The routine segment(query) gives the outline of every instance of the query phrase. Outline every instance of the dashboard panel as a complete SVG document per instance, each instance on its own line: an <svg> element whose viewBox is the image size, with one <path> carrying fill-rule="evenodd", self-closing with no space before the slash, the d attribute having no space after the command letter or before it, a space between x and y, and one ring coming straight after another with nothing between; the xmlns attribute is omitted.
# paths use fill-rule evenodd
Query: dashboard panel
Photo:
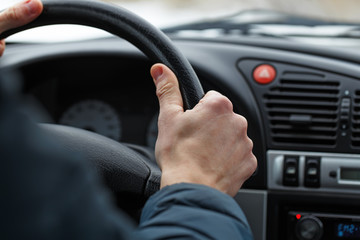
<svg viewBox="0 0 360 240"><path fill-rule="evenodd" d="M50 115L50 119L55 123L77 127L96 132L121 142L142 145L154 148L157 134L157 124L154 120L158 115L158 103L155 93L155 88L150 75L151 64L142 57L130 57L115 54L111 55L103 54L87 54L83 56L69 56L57 57L29 64L20 68L25 80L25 92L39 100L41 104ZM211 90L210 84L204 84L204 89ZM52 69L45 72L44 69ZM107 114L103 113L105 108ZM116 121L111 122L115 117Z"/></svg>
<svg viewBox="0 0 360 240"><path fill-rule="evenodd" d="M114 109L113 115L119 119L117 126L107 126L116 130L117 132L111 135L118 136L117 141L146 145L146 135L148 126L151 120L158 110L157 100L154 94L155 89L150 78L148 72L144 69L149 69L149 65L143 61L139 61L121 58L115 56L87 55L86 56L68 57L62 57L28 65L22 69L25 78L36 80L25 81L29 94L35 95L49 112L54 122L59 123L63 119L66 112L75 105L85 101L90 101L91 108L91 101L101 102ZM110 117L109 114L105 114L104 118ZM51 69L51 71L45 71L42 69ZM73 121L69 122L71 126ZM87 110L86 106L82 106ZM105 121L98 124L107 122Z"/></svg>
<svg viewBox="0 0 360 240"><path fill-rule="evenodd" d="M360 53L356 50L348 50L313 46L273 39L221 38L216 39L200 38L187 39L173 36L174 42L190 61L198 75L205 90L217 90L230 98L236 112L245 116L249 122L248 134L254 143L254 153L258 160L258 170L246 183L236 198L241 203L248 218L256 239L303 239L297 226L316 224L320 221L322 231L333 229L336 224L353 224L359 217L360 183L359 173L360 165L359 151L360 145ZM95 132L98 125L104 126L112 137L111 131L116 131L121 142L143 145L153 148L158 107L155 91L149 72L152 63L134 47L120 39L111 38L80 42L43 45L37 44L19 44L9 45L6 53L0 61L0 69L14 69L20 72L24 79L26 93L35 97L44 107L54 123L63 122L69 112L76 115L72 123L90 118L92 112L103 117L83 126ZM254 80L254 69L264 64L271 66L275 69L274 79L267 84L260 84ZM319 239L347 239L322 234ZM81 118L79 106L86 109L85 117ZM296 219L299 213L306 220ZM110 122L114 117L117 121Z"/></svg>

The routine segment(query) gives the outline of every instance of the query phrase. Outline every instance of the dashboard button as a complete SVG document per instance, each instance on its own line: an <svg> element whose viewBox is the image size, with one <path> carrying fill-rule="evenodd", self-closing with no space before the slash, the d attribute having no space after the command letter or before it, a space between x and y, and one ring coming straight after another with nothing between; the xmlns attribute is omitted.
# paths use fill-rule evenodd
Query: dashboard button
<svg viewBox="0 0 360 240"><path fill-rule="evenodd" d="M276 71L274 67L270 65L266 64L263 64L256 67L253 72L253 78L257 83L262 84L266 84L270 83L275 80L276 75Z"/></svg>
<svg viewBox="0 0 360 240"><path fill-rule="evenodd" d="M320 187L320 164L321 158L319 157L306 157L305 167L305 171L304 182L305 187L309 187L316 188Z"/></svg>
<svg viewBox="0 0 360 240"><path fill-rule="evenodd" d="M298 176L298 167L299 157L297 156L285 156L284 159L283 179L283 185L286 186L297 186L299 185Z"/></svg>
<svg viewBox="0 0 360 240"><path fill-rule="evenodd" d="M338 177L337 176L337 172L336 171L333 171L329 172L329 177L334 178Z"/></svg>

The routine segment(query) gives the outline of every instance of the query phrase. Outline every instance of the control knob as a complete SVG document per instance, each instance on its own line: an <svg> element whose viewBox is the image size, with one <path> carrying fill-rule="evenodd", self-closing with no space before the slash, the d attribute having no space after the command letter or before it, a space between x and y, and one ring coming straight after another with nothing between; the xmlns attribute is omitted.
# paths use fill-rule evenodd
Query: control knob
<svg viewBox="0 0 360 240"><path fill-rule="evenodd" d="M295 228L297 238L300 240L320 240L323 234L323 225L322 223L317 217L313 216L305 216L299 220L296 225L296 230Z"/></svg>

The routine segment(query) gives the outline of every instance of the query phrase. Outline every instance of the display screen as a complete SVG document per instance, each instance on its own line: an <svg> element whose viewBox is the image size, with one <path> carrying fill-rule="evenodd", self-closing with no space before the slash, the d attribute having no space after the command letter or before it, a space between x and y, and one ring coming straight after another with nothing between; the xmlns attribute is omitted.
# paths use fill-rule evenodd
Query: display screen
<svg viewBox="0 0 360 240"><path fill-rule="evenodd" d="M341 168L340 171L340 179L342 180L359 181L360 181L360 169L345 168Z"/></svg>
<svg viewBox="0 0 360 240"><path fill-rule="evenodd" d="M336 226L335 231L336 229L336 235L338 238L339 239L360 239L360 223L337 223Z"/></svg>

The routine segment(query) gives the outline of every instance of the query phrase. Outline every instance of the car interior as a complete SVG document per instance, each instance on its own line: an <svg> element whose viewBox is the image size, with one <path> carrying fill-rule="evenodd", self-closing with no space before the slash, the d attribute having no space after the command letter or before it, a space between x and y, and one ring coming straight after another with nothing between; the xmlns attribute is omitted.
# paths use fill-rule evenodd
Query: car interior
<svg viewBox="0 0 360 240"><path fill-rule="evenodd" d="M267 34L252 35L238 34L231 28L213 36L206 35L202 24L180 26L163 30L172 43L187 59L195 71L205 92L215 90L225 95L232 101L235 112L244 116L248 122L248 134L254 144L253 152L258 161L258 168L235 197L247 217L255 239L260 240L271 239L278 240L360 239L360 50L354 47L332 47L325 45L315 45L282 37L274 37ZM112 36L78 41L49 43L8 42L6 51L0 61L0 71L16 72L23 80L24 102L28 107L31 116L36 122L75 127L102 135L111 140L122 143L149 159L155 170L154 150L157 134L158 103L149 70L156 61L123 38ZM117 190L115 196L120 208L126 211L136 220L143 204L152 192L139 196L126 190Z"/></svg>

